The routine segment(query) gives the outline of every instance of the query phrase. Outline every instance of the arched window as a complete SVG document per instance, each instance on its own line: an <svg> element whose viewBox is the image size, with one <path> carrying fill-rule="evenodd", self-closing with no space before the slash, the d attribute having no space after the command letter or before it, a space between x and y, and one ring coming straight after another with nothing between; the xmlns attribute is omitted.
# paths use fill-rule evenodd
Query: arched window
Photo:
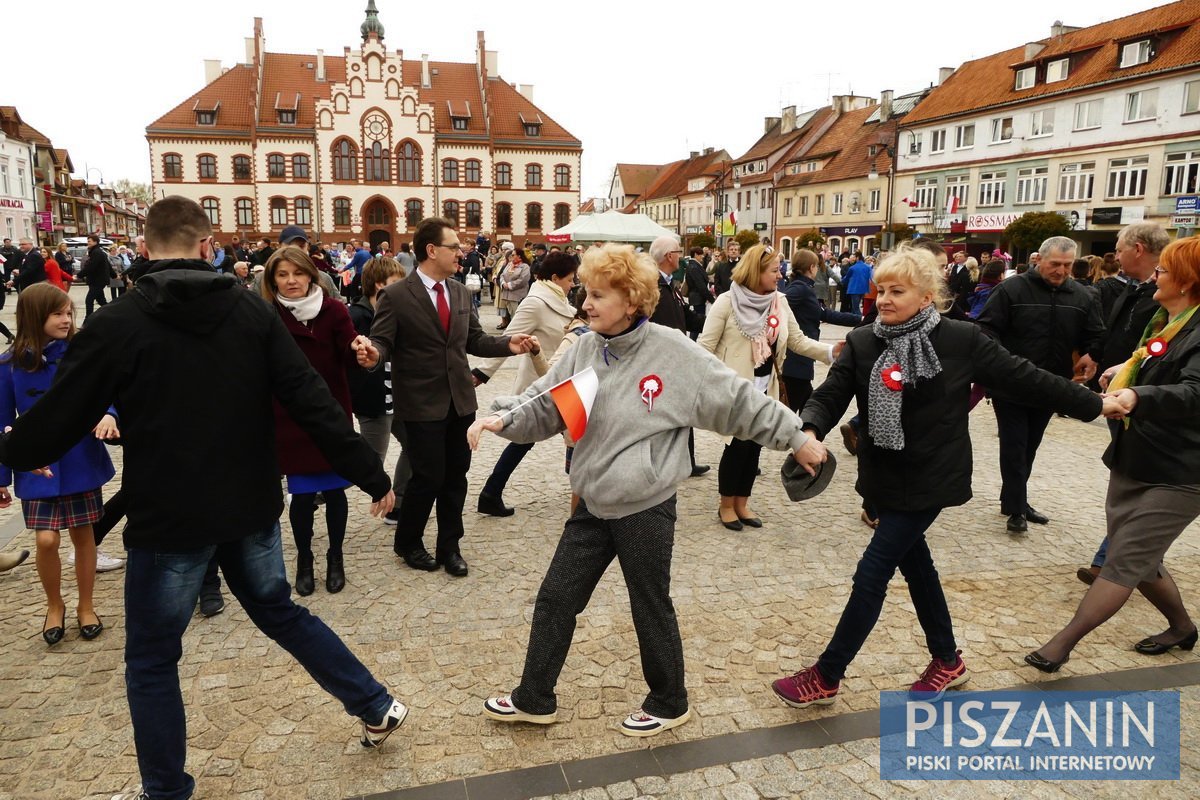
<svg viewBox="0 0 1200 800"><path fill-rule="evenodd" d="M534 202L526 205L526 230L540 230L542 226L542 205Z"/></svg>
<svg viewBox="0 0 1200 800"><path fill-rule="evenodd" d="M386 203L379 201L375 201L370 207L368 211L368 225L375 226L389 226L391 223L390 211Z"/></svg>
<svg viewBox="0 0 1200 800"><path fill-rule="evenodd" d="M554 224L555 228L561 228L570 223L571 210L570 205L565 203L560 203L555 205L555 220Z"/></svg>
<svg viewBox="0 0 1200 800"><path fill-rule="evenodd" d="M306 226L312 224L312 202L310 198L304 197L297 197L294 201L295 224L302 226Z"/></svg>
<svg viewBox="0 0 1200 800"><path fill-rule="evenodd" d="M357 181L357 155L355 147L348 141L344 139L336 143L333 150L333 171L335 180L350 181Z"/></svg>
<svg viewBox="0 0 1200 800"><path fill-rule="evenodd" d="M168 180L181 180L183 176L182 169L182 158L179 154L173 153L168 153L163 156L163 170L164 178Z"/></svg>
<svg viewBox="0 0 1200 800"><path fill-rule="evenodd" d="M468 229L477 229L482 227L482 204L478 201L467 201L465 205L465 224Z"/></svg>
<svg viewBox="0 0 1200 800"><path fill-rule="evenodd" d="M309 156L302 154L295 154L292 158L293 177L300 179L308 179L310 176L310 161Z"/></svg>
<svg viewBox="0 0 1200 800"><path fill-rule="evenodd" d="M442 161L443 177L443 182L448 183L457 182L459 173L457 160L451 159L446 159Z"/></svg>
<svg viewBox="0 0 1200 800"><path fill-rule="evenodd" d="M526 166L526 184L527 188L540 188L542 184L542 168L540 164L530 164Z"/></svg>
<svg viewBox="0 0 1200 800"><path fill-rule="evenodd" d="M268 166L268 177L272 179L282 179L286 177L286 162L285 157L281 154L269 154L267 158Z"/></svg>
<svg viewBox="0 0 1200 800"><path fill-rule="evenodd" d="M283 198L273 198L270 200L271 222L273 226L283 226L288 224L287 213L287 201Z"/></svg>
<svg viewBox="0 0 1200 800"><path fill-rule="evenodd" d="M235 181L247 181L251 180L251 160L249 156L243 155L238 155L233 157L233 175Z"/></svg>
<svg viewBox="0 0 1200 800"><path fill-rule="evenodd" d="M512 227L512 207L510 203L497 203L495 208L496 222L496 228L509 231Z"/></svg>
<svg viewBox="0 0 1200 800"><path fill-rule="evenodd" d="M467 159L464 166L465 181L469 183L481 183L481 164L479 160L473 159Z"/></svg>
<svg viewBox="0 0 1200 800"><path fill-rule="evenodd" d="M201 180L216 180L217 176L217 161L215 156L210 154L205 154L198 157L199 176Z"/></svg>
<svg viewBox="0 0 1200 800"><path fill-rule="evenodd" d="M570 188L570 167L567 165L555 165L554 182L556 188Z"/></svg>
<svg viewBox="0 0 1200 800"><path fill-rule="evenodd" d="M443 217L447 218L457 228L459 221L459 202L452 200L448 200L443 203Z"/></svg>
<svg viewBox="0 0 1200 800"><path fill-rule="evenodd" d="M240 227L253 227L254 223L253 202L251 198L238 198L235 202L237 225Z"/></svg>
<svg viewBox="0 0 1200 800"><path fill-rule="evenodd" d="M397 155L398 161L398 180L402 183L421 183L421 153L418 147L411 141L406 141L399 146Z"/></svg>
<svg viewBox="0 0 1200 800"><path fill-rule="evenodd" d="M512 168L510 164L504 163L498 163L495 168L496 177L495 182L498 187L510 187L512 183Z"/></svg>
<svg viewBox="0 0 1200 800"><path fill-rule="evenodd" d="M390 182L390 158L384 153L381 143L377 141L364 151L364 180L371 182Z"/></svg>
<svg viewBox="0 0 1200 800"><path fill-rule="evenodd" d="M415 199L406 200L405 213L405 223L408 228L414 228L419 224L423 217L423 206L422 201Z"/></svg>
<svg viewBox="0 0 1200 800"><path fill-rule="evenodd" d="M350 199L343 197L333 199L334 226L347 227L351 224L351 208Z"/></svg>
<svg viewBox="0 0 1200 800"><path fill-rule="evenodd" d="M219 205L218 199L211 197L201 199L201 206L208 218L210 224L214 227L219 227L220 222Z"/></svg>

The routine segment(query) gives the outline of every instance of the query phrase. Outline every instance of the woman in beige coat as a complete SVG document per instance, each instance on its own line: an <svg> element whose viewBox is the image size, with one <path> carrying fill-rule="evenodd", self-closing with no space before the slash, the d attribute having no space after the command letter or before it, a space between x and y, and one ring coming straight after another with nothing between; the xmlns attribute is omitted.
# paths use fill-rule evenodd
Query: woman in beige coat
<svg viewBox="0 0 1200 800"><path fill-rule="evenodd" d="M529 265L520 249L514 249L510 259L504 269L500 273L497 280L500 288L499 301L507 312L506 318L500 327L505 330L510 325L519 305L528 293L531 281L531 275Z"/></svg>
<svg viewBox="0 0 1200 800"><path fill-rule="evenodd" d="M757 244L745 253L733 272L731 290L720 295L708 312L698 343L744 378L755 383L759 390L778 400L781 370L788 351L830 364L845 343L830 347L806 337L795 320L785 296L776 290L780 274L780 257L771 248ZM718 470L718 483L720 496L719 519L727 529L739 531L746 525L756 528L762 527L762 522L747 506L757 472L761 445L754 442L733 438L727 441Z"/></svg>
<svg viewBox="0 0 1200 800"><path fill-rule="evenodd" d="M535 282L510 318L507 327L508 334L523 333L531 334L551 353L557 350L569 325L576 316L576 310L567 299L567 293L573 285L578 266L572 257L560 252L553 252L538 265ZM509 478L533 445L510 443L502 453L480 494L477 510L481 513L497 516L511 516L515 511L503 503L502 493ZM521 357L519 363L516 379L512 394L519 395L541 375L532 357ZM471 372L479 383L487 382L506 359L495 358L487 360Z"/></svg>

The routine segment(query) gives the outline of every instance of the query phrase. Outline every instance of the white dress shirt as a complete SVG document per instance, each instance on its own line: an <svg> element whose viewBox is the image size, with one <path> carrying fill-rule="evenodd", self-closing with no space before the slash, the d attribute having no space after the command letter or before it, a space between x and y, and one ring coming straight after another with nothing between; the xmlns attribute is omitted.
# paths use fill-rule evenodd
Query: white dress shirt
<svg viewBox="0 0 1200 800"><path fill-rule="evenodd" d="M434 287L438 285L442 286L444 296L448 308L450 308L448 287L445 280L441 281L435 281L427 275L418 267L416 271L421 281L425 287L431 302L436 310L437 306L437 294Z"/></svg>

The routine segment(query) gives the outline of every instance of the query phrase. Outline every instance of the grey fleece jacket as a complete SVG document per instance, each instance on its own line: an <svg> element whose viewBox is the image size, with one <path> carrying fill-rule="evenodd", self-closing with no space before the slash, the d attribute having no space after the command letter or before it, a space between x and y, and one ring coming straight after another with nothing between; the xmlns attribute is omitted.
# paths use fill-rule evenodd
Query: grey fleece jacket
<svg viewBox="0 0 1200 800"><path fill-rule="evenodd" d="M766 395L680 332L646 321L631 331L610 339L589 331L553 365L551 371L531 385L521 396L498 397L492 404L493 413L510 409L591 366L597 374L599 387L584 436L575 446L570 475L571 486L597 518L616 519L650 508L673 496L679 483L690 474L691 466L687 445L690 428L696 427L758 443L775 450L800 449L808 439L796 414ZM565 424L548 394L504 418L507 424L499 435L514 442L528 443L547 439L565 429ZM647 376L655 376L661 381L661 392L650 407L644 402L640 385Z"/></svg>

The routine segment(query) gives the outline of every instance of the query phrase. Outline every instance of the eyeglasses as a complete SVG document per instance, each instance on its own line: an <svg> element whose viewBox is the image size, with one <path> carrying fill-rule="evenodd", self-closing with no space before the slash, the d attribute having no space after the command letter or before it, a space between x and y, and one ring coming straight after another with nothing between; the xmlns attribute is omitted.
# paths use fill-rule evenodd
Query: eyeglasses
<svg viewBox="0 0 1200 800"><path fill-rule="evenodd" d="M1169 271L1159 266L1154 266L1153 271L1156 276L1164 274L1169 274Z"/></svg>
<svg viewBox="0 0 1200 800"><path fill-rule="evenodd" d="M439 243L434 246L455 250L461 250L462 246L460 243L446 244Z"/></svg>

